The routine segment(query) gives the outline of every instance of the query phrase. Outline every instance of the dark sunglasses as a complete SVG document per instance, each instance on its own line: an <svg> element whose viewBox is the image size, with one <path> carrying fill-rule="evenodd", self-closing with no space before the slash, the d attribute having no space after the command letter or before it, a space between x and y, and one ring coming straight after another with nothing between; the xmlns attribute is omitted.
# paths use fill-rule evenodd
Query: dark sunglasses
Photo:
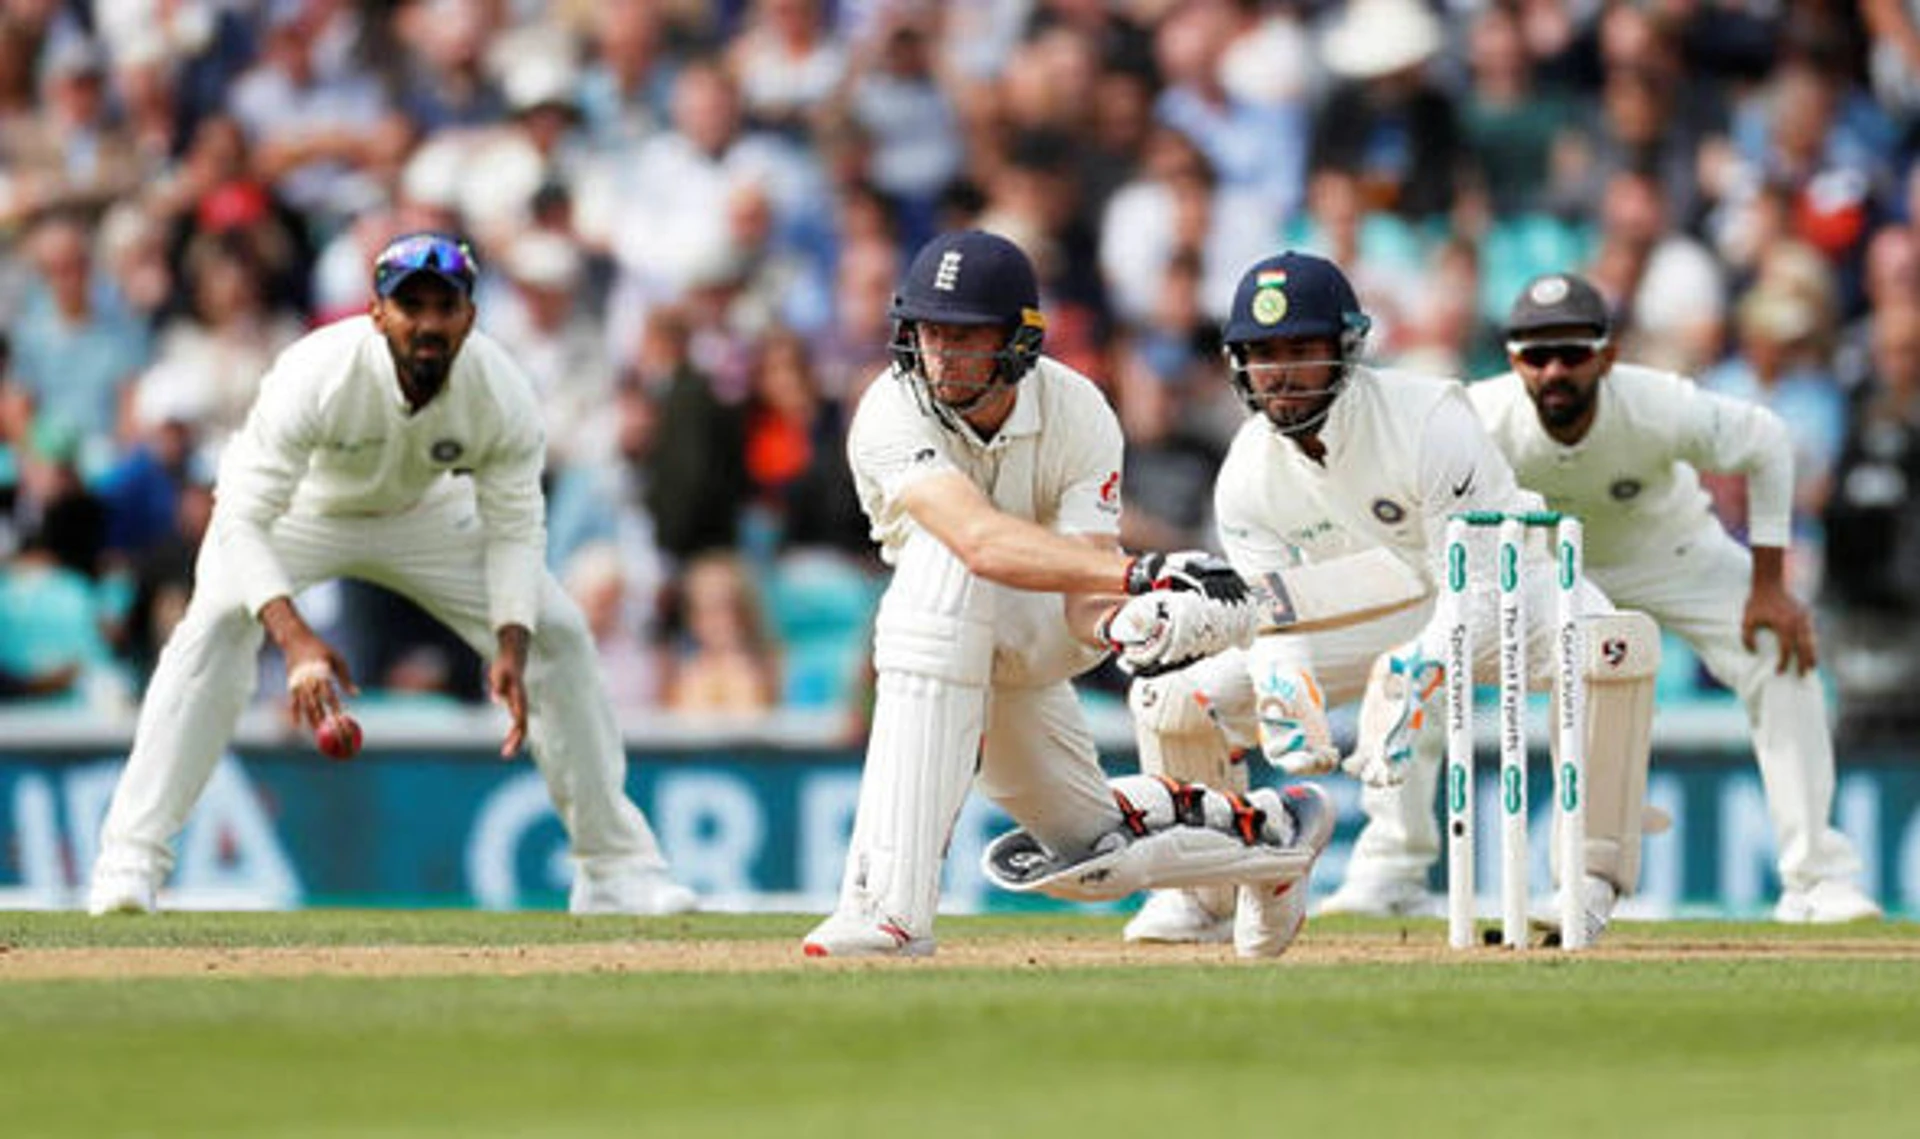
<svg viewBox="0 0 1920 1139"><path fill-rule="evenodd" d="M1580 367L1593 359L1607 345L1607 339L1602 338L1586 341L1561 341L1540 343L1508 342L1508 352L1528 367L1539 369L1544 368L1556 360L1570 368Z"/></svg>
<svg viewBox="0 0 1920 1139"><path fill-rule="evenodd" d="M385 296L402 279L416 271L428 271L470 292L478 273L478 266L470 245L466 242L437 234L423 233L397 239L382 251L375 264L376 287Z"/></svg>

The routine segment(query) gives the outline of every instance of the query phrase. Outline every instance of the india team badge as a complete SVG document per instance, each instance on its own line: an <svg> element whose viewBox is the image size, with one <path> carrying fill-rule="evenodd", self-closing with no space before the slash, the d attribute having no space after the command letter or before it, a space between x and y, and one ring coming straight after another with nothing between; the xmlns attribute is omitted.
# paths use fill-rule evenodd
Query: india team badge
<svg viewBox="0 0 1920 1139"><path fill-rule="evenodd" d="M1282 268L1260 271L1255 278L1255 292L1251 302L1251 313L1255 320L1264 325L1273 325L1284 319L1288 310L1288 302L1284 291L1287 275Z"/></svg>

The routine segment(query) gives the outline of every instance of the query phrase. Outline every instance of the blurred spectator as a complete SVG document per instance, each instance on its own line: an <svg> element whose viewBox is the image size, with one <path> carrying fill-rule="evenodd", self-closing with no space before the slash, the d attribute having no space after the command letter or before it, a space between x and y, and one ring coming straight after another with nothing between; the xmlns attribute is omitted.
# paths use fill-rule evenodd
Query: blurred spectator
<svg viewBox="0 0 1920 1139"><path fill-rule="evenodd" d="M139 185L143 172L135 139L114 120L107 94L104 56L93 41L71 34L49 40L41 60L40 102L29 117L13 122L0 138L0 229L10 229L45 211L75 207L95 212Z"/></svg>
<svg viewBox="0 0 1920 1139"><path fill-rule="evenodd" d="M585 280L584 258L568 238L552 233L535 231L521 235L505 250L504 269L512 285L512 296L489 308L488 331L503 343L532 378L546 416L549 463L557 465L588 459L594 420L604 414L613 392L614 368L607 356L603 330L579 299Z"/></svg>
<svg viewBox="0 0 1920 1139"><path fill-rule="evenodd" d="M1366 207L1391 210L1412 223L1442 218L1453 208L1460 166L1461 140L1454 99L1426 73L1428 65L1443 46L1443 30L1425 0L1351 0L1323 38L1324 59L1338 81L1313 123L1312 169L1336 167L1357 172Z"/></svg>
<svg viewBox="0 0 1920 1139"><path fill-rule="evenodd" d="M1154 53L1165 84L1153 107L1156 119L1182 132L1205 154L1222 188L1248 191L1272 226L1288 216L1301 199L1307 165L1309 120L1302 104L1288 100L1256 101L1226 86L1226 53L1242 28L1235 4L1225 0L1188 0L1177 6L1157 30Z"/></svg>
<svg viewBox="0 0 1920 1139"><path fill-rule="evenodd" d="M1794 544L1790 569L1802 594L1813 594L1821 551L1818 523L1825 507L1846 424L1846 402L1827 365L1831 329L1822 327L1818 303L1797 290L1776 284L1754 288L1738 306L1738 353L1700 376L1702 387L1769 407L1785 421L1794 444ZM1715 491L1716 509L1732 531L1744 532L1744 495L1731 495L1717 481L1703 477L1703 484Z"/></svg>
<svg viewBox="0 0 1920 1139"><path fill-rule="evenodd" d="M847 112L871 141L872 154L867 167L873 186L899 203L910 229L921 230L931 225L932 209L940 191L961 171L963 155L955 111L934 75L927 28L890 8L888 18L874 43L864 46L848 76Z"/></svg>
<svg viewBox="0 0 1920 1139"><path fill-rule="evenodd" d="M887 345L891 338L890 304L900 269L899 247L884 205L877 194L856 192L842 196L840 212L841 247L833 284L832 323L816 338L815 369L824 392L851 407L873 377L891 366Z"/></svg>
<svg viewBox="0 0 1920 1139"><path fill-rule="evenodd" d="M596 543L579 548L563 567L563 580L568 593L580 607L598 651L600 666L615 709L649 708L660 702L663 670L658 647L653 643L658 621L652 606L636 606L629 594L628 578L619 547L611 543Z"/></svg>
<svg viewBox="0 0 1920 1139"><path fill-rule="evenodd" d="M501 120L507 109L504 98L482 67L485 47L496 26L500 6L478 0L401 0L392 13L396 40L408 50L403 58L394 60L400 109L421 133L430 136L446 128L481 127Z"/></svg>
<svg viewBox="0 0 1920 1139"><path fill-rule="evenodd" d="M158 424L171 416L200 426L205 442L216 450L242 426L259 390L259 382L281 350L302 334L301 323L290 313L268 307L264 272L243 237L232 235L195 238L185 250L182 276L186 292L186 310L161 330L151 366L139 382L132 409L137 423Z"/></svg>
<svg viewBox="0 0 1920 1139"><path fill-rule="evenodd" d="M114 669L94 589L84 575L65 565L48 544L49 534L30 528L18 552L0 564L0 627L7 631L0 639L0 676L6 677L14 695L79 704L100 715L124 715L127 710L125 685Z"/></svg>
<svg viewBox="0 0 1920 1139"><path fill-rule="evenodd" d="M594 6L592 52L579 84L579 103L585 126L595 150L603 152L629 152L666 125L678 63L665 49L663 21L659 6L651 0L602 0Z"/></svg>
<svg viewBox="0 0 1920 1139"><path fill-rule="evenodd" d="M1920 683L1920 506L1920 311L1910 296L1878 309L1873 317L1871 377L1856 406L1835 468L1833 493L1826 506L1825 600L1835 624L1831 666L1839 689L1839 731L1843 739L1855 740L1901 730L1909 739L1920 727L1912 695Z"/></svg>
<svg viewBox="0 0 1920 1139"><path fill-rule="evenodd" d="M1343 266L1365 309L1375 322L1368 338L1371 351L1390 359L1400 348L1401 325L1417 298L1424 254L1420 232L1395 212L1368 204L1366 189L1358 172L1337 165L1316 169L1310 182L1306 211L1286 229L1286 245L1323 255Z"/></svg>
<svg viewBox="0 0 1920 1139"><path fill-rule="evenodd" d="M772 642L759 600L744 562L732 553L714 551L693 559L677 582L670 611L671 645L663 706L672 711L700 715L731 715L768 712L778 705L781 689L778 647Z"/></svg>
<svg viewBox="0 0 1920 1139"><path fill-rule="evenodd" d="M106 465L125 428L134 391L133 378L149 359L150 343L146 330L128 315L115 291L95 273L89 233L77 218L57 214L36 226L26 239L39 278L13 328L14 377L33 405L35 416L78 434L82 468L91 473Z"/></svg>
<svg viewBox="0 0 1920 1139"><path fill-rule="evenodd" d="M466 133L478 136L461 145L461 191L458 199L463 217L481 246L503 250L531 224L534 197L547 187L570 193L588 173L589 159L579 127L582 117L575 93L579 77L571 61L548 55L534 55L513 61L505 70L504 86L510 117L500 129Z"/></svg>
<svg viewBox="0 0 1920 1139"><path fill-rule="evenodd" d="M847 65L847 54L825 26L819 0L751 0L751 15L728 47L726 63L741 93L746 119L757 127L803 136L808 120L841 81Z"/></svg>
<svg viewBox="0 0 1920 1139"><path fill-rule="evenodd" d="M610 331L617 356L628 354L649 306L678 302L694 284L712 282L715 266L725 266L737 256L730 214L714 205L731 201L742 187L758 186L772 211L767 240L780 245L803 213L823 214L816 174L804 158L768 134L742 133L738 93L722 69L711 62L689 62L675 84L673 129L647 141L619 177L615 213L609 218L608 243L623 272Z"/></svg>
<svg viewBox="0 0 1920 1139"><path fill-rule="evenodd" d="M1851 268L1864 244L1872 217L1896 190L1887 160L1893 130L1879 110L1862 98L1849 79L1812 58L1796 57L1786 60L1772 76L1766 92L1748 101L1736 115L1734 134L1738 165L1726 176L1734 202L1766 185L1786 194L1792 234L1819 250L1838 268Z"/></svg>
<svg viewBox="0 0 1920 1139"><path fill-rule="evenodd" d="M77 468L81 449L78 434L56 420L36 420L22 447L17 448L18 482L11 506L10 526L23 552L30 545L61 568L90 581L100 574L107 536L107 510L100 498L86 487Z"/></svg>
<svg viewBox="0 0 1920 1139"><path fill-rule="evenodd" d="M1396 365L1415 370L1469 381L1497 374L1505 369L1506 355L1500 327L1482 317L1477 298L1483 294L1479 254L1473 242L1456 236L1437 245L1431 256L1418 295L1405 318Z"/></svg>
<svg viewBox="0 0 1920 1139"><path fill-rule="evenodd" d="M327 230L378 201L379 189L368 176L368 168L380 164L380 147L394 145L392 130L387 128L388 98L372 75L354 71L328 76L319 72L314 57L318 47L303 9L296 5L271 6L260 62L237 82L229 98L229 108L245 130L255 154L255 169L280 195Z"/></svg>
<svg viewBox="0 0 1920 1139"><path fill-rule="evenodd" d="M1615 306L1621 327L1622 355L1654 367L1698 375L1720 357L1727 304L1724 270L1704 245L1672 226L1658 178L1644 169L1625 169L1609 180L1602 201L1600 244L1588 275Z"/></svg>
<svg viewBox="0 0 1920 1139"><path fill-rule="evenodd" d="M652 469L662 427L657 401L638 381L629 379L616 387L606 416L612 437L592 461L560 468L551 496L548 517L548 562L562 573L596 547L614 550L623 578L623 623L644 637L654 629L671 568L669 556L661 547L649 501L652 491Z"/></svg>
<svg viewBox="0 0 1920 1139"><path fill-rule="evenodd" d="M1562 191L1556 184L1556 161L1563 161L1573 138L1567 124L1574 118L1571 102L1561 91L1536 85L1518 10L1500 5L1487 5L1475 16L1470 33L1471 84L1460 103L1461 135L1473 163L1478 190L1485 194L1494 215L1506 216L1554 208Z"/></svg>
<svg viewBox="0 0 1920 1139"><path fill-rule="evenodd" d="M1273 231L1268 213L1246 193L1232 192L1218 186L1212 169L1198 147L1186 135L1162 123L1149 128L1137 175L1112 193L1101 221L1098 257L1109 304L1116 318L1137 324L1150 318L1161 300L1161 282L1177 258L1199 257L1201 310L1213 319L1221 316L1230 302L1247 250L1267 244Z"/></svg>
<svg viewBox="0 0 1920 1139"><path fill-rule="evenodd" d="M1170 549L1205 548L1212 544L1212 481L1225 451L1216 442L1193 434L1185 425L1187 384L1163 378L1149 368L1132 367L1119 370L1117 407L1126 441L1126 460L1120 492L1125 506L1120 532L1121 544L1131 549Z"/></svg>
<svg viewBox="0 0 1920 1139"><path fill-rule="evenodd" d="M873 549L845 458L845 421L839 402L824 397L814 372L805 340L790 332L777 329L761 340L745 411L745 470L752 497L747 519L749 539L745 551L769 560L774 551L797 546L825 546L863 557Z"/></svg>
<svg viewBox="0 0 1920 1139"><path fill-rule="evenodd" d="M1876 367L1873 360L1877 316L1882 310L1911 303L1920 296L1920 238L1910 226L1886 225L1875 232L1868 244L1863 263L1862 289L1867 311L1844 329L1835 356L1835 374L1844 390L1857 396L1865 388Z"/></svg>
<svg viewBox="0 0 1920 1139"><path fill-rule="evenodd" d="M164 539L144 549L131 564L132 594L126 613L118 625L117 648L143 687L156 661L160 650L185 612L193 588L195 563L213 511L211 479L199 478L181 483L174 501L173 528Z"/></svg>
<svg viewBox="0 0 1920 1139"><path fill-rule="evenodd" d="M702 551L733 546L739 533L739 520L747 486L744 462L744 424L740 407L723 402L715 393L711 379L695 365L690 353L691 330L677 310L656 310L650 319L636 366L642 380L659 399L660 430L649 456L646 503L654 519L659 547L682 560Z"/></svg>

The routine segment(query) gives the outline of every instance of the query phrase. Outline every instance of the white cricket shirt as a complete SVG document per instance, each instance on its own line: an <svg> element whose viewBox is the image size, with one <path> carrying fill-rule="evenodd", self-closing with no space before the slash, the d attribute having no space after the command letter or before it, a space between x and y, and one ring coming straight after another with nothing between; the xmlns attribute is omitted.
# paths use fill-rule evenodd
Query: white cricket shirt
<svg viewBox="0 0 1920 1139"><path fill-rule="evenodd" d="M914 524L901 502L901 493L917 479L955 470L982 489L1000 510L1064 533L1118 534L1123 438L1119 423L1103 394L1088 378L1044 355L1019 383L1014 409L993 439L983 442L970 431L951 430L921 410L906 382L889 370L867 387L849 429L848 455L859 497L885 561L891 564Z"/></svg>
<svg viewBox="0 0 1920 1139"><path fill-rule="evenodd" d="M1542 508L1539 497L1519 488L1512 471L1481 426L1459 382L1407 372L1355 366L1318 435L1327 448L1323 465L1310 459L1262 415L1251 415L1235 435L1215 486L1215 504L1223 550L1238 572L1249 577L1294 564L1323 562L1384 545L1431 582L1440 581L1446 523L1453 513L1476 510L1528 511Z"/></svg>
<svg viewBox="0 0 1920 1139"><path fill-rule="evenodd" d="M539 484L545 452L541 413L528 378L498 343L475 329L455 356L447 385L429 404L410 415L386 340L364 314L317 329L285 349L268 372L246 422L223 455L216 489L215 528L223 555L234 562L252 612L293 590L268 538L273 522L288 511L313 516L382 516L404 513L436 495L473 493L486 540L485 561L491 623L496 629L511 623L533 629L544 565L544 501Z"/></svg>
<svg viewBox="0 0 1920 1139"><path fill-rule="evenodd" d="M1747 475L1751 545L1786 547L1790 540L1792 448L1784 423L1769 409L1705 390L1683 376L1638 366L1616 364L1597 387L1595 419L1586 435L1576 444L1563 445L1548 435L1520 376L1511 371L1466 389L1476 409L1525 486L1545 496L1552 508L1577 515L1584 524L1585 559L1596 567L1627 564L1685 538L1712 520L1708 496L1700 487L1697 471L1740 472Z"/></svg>

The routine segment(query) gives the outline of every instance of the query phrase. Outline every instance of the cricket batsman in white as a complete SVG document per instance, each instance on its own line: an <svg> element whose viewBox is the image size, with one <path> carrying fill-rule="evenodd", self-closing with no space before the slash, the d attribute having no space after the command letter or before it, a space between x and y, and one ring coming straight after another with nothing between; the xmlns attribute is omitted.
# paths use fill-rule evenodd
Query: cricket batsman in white
<svg viewBox="0 0 1920 1139"><path fill-rule="evenodd" d="M1785 425L1770 409L1703 390L1686 377L1618 362L1609 310L1595 287L1575 274L1548 274L1528 283L1510 310L1507 331L1511 371L1467 388L1474 407L1524 485L1544 495L1551 509L1577 514L1585 524L1585 571L1617 604L1645 612L1692 647L1712 674L1744 702L1776 841L1781 892L1773 916L1787 923L1830 923L1879 918L1882 910L1857 884L1861 863L1848 839L1830 825L1836 777L1825 695L1817 670L1816 638L1808 612L1788 591L1784 568L1790 536L1792 449ZM1432 826L1431 796L1402 804L1386 803L1374 818L1384 833L1350 869L1352 875L1391 882L1397 872L1426 873L1414 849L1397 849L1393 837L1414 832L1416 814ZM1745 474L1750 517L1749 549L1730 536L1712 514L1697 471Z"/></svg>
<svg viewBox="0 0 1920 1139"><path fill-rule="evenodd" d="M1340 604L1324 604L1321 624L1264 631L1251 649L1136 682L1131 693L1144 768L1187 779L1206 772L1230 786L1246 778L1232 751L1256 738L1268 759L1290 774L1317 774L1343 767L1365 784L1363 799L1390 798L1410 774L1425 776L1404 798L1432 802L1432 767L1409 762L1415 745L1437 754L1438 732L1424 731L1424 701L1441 688L1444 626L1432 621L1433 583L1440 580L1446 522L1459 511L1539 511L1480 424L1460 383L1360 363L1370 322L1340 268L1317 256L1290 251L1258 262L1242 276L1222 335L1232 384L1253 413L1237 434L1215 484L1221 542L1231 564L1258 587L1274 572L1313 564L1348 584L1348 622L1339 620ZM1567 884L1581 890L1590 934L1603 929L1617 897L1636 883L1657 632L1642 614L1617 613L1597 588L1581 583L1582 610L1629 651L1603 674L1589 664L1589 716L1616 726L1606 747L1589 752L1590 817L1585 866ZM1156 893L1127 927L1130 940L1203 941L1223 937L1223 911L1215 892ZM1477 674L1491 680L1494 667L1492 582L1480 582L1471 599ZM1325 707L1363 694L1359 747L1344 762L1330 742ZM1523 580L1532 612L1551 612L1554 575L1544 549L1530 547ZM1530 676L1547 677L1554 644L1549 621L1529 626ZM1407 841L1423 871L1437 849L1429 808L1425 832ZM1490 529L1472 539L1490 545ZM1475 561L1492 564L1484 547Z"/></svg>
<svg viewBox="0 0 1920 1139"><path fill-rule="evenodd" d="M340 708L340 690L354 690L344 659L306 624L292 602L301 589L323 580L349 575L407 596L490 659L488 688L511 719L500 754L531 748L570 840L576 871L568 905L574 913L667 914L693 909L694 894L670 879L653 833L624 790L625 754L584 619L544 566L543 429L531 382L500 345L473 327L477 264L464 240L421 232L394 240L375 259L370 313L315 330L285 350L265 377L246 424L222 457L212 524L199 556L189 609L163 649L143 703L131 754L108 809L88 902L92 914L150 912L174 861L170 845L196 802L254 691L263 633L284 653L293 710L310 726Z"/></svg>
<svg viewBox="0 0 1920 1139"><path fill-rule="evenodd" d="M863 507L894 574L877 614L874 648L878 695L838 907L803 939L807 956L916 956L932 953L941 871L952 827L973 783L1020 826L991 844L984 869L998 885L1082 898L1118 897L1155 884L1246 884L1234 938L1241 955L1277 956L1291 943L1305 918L1305 878L1332 831L1326 799L1309 785L1247 799L1181 783L1133 777L1107 781L1070 680L1116 648L1128 666L1148 672L1245 643L1254 629L1244 581L1205 552L1128 557L1118 546L1122 436L1116 418L1094 383L1041 353L1044 325L1033 267L1017 245L979 230L938 236L915 255L894 301L893 366L867 389L851 425L848 452Z"/></svg>

